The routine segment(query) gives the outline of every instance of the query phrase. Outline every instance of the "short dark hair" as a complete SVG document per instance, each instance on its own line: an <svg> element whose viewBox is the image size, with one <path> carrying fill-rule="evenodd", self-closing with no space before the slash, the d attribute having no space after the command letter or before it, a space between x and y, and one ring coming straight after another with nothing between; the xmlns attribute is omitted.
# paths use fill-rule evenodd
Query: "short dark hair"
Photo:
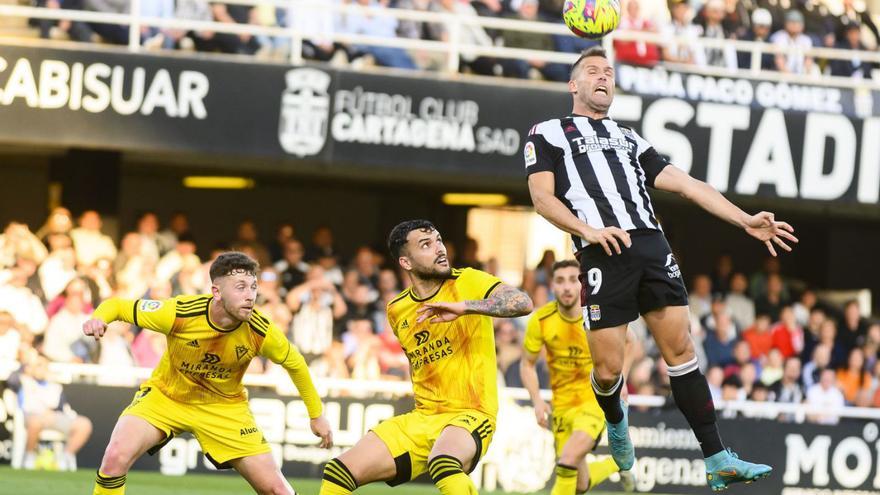
<svg viewBox="0 0 880 495"><path fill-rule="evenodd" d="M578 71L583 60L590 57L599 57L607 59L608 58L606 50L600 45L595 45L582 51L578 59L572 64L570 74L570 79L574 79Z"/></svg>
<svg viewBox="0 0 880 495"><path fill-rule="evenodd" d="M400 257L401 250L405 246L409 233L415 230L437 231L433 223L427 220L421 219L414 219L401 222L392 229L388 237L388 248L391 255L395 260Z"/></svg>
<svg viewBox="0 0 880 495"><path fill-rule="evenodd" d="M242 273L252 275L256 277L259 267L258 262L241 252L225 252L219 256L211 265L209 271L210 277L212 282L219 278L235 274Z"/></svg>
<svg viewBox="0 0 880 495"><path fill-rule="evenodd" d="M576 260L572 259L565 259L563 260L557 261L552 265L551 274L555 274L556 271L560 269L567 268L571 267L580 268L580 264Z"/></svg>

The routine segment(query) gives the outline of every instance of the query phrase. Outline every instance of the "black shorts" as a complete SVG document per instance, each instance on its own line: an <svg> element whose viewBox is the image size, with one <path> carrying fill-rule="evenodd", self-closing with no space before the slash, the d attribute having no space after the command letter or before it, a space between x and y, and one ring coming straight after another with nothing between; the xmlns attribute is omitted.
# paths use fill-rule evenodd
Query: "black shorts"
<svg viewBox="0 0 880 495"><path fill-rule="evenodd" d="M629 232L633 244L627 249L621 244L622 254L608 256L600 244L591 245L580 251L577 256L580 263L581 303L586 328L595 330L627 324L637 319L639 315L664 307L688 305L688 297L680 269L662 232L651 230L635 230Z"/></svg>

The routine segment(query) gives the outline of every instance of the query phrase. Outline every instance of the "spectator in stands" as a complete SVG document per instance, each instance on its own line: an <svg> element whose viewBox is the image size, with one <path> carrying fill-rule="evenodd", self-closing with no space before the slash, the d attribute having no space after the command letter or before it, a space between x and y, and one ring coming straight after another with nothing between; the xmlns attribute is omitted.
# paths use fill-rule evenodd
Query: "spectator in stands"
<svg viewBox="0 0 880 495"><path fill-rule="evenodd" d="M319 226L314 231L312 237L312 241L306 251L305 261L310 262L314 262L323 257L334 257L339 255L334 243L334 236L332 230L327 226Z"/></svg>
<svg viewBox="0 0 880 495"><path fill-rule="evenodd" d="M760 359L768 354L773 345L773 337L771 331L771 319L769 315L764 313L759 312L753 325L744 331L742 335L742 339L749 344L750 351L752 359Z"/></svg>
<svg viewBox="0 0 880 495"><path fill-rule="evenodd" d="M435 0L431 5L431 11L462 17L474 17L478 15L477 11L470 2L458 0ZM470 24L461 24L458 41L460 44L475 45L486 47L494 46L493 40L481 25ZM494 75L497 62L494 58L468 55L461 58L461 69L468 69L476 74L485 75ZM429 25L430 39L446 42L450 41L450 35L445 25L434 23Z"/></svg>
<svg viewBox="0 0 880 495"><path fill-rule="evenodd" d="M752 14L751 21L751 28L740 38L744 41L753 41L757 42L768 43L771 31L772 21L772 17L769 11L762 8L757 8ZM768 71L776 69L775 58L774 54L766 51L762 51L759 60L761 70ZM738 54L738 66L742 69L747 69L751 68L752 60L752 51L740 51Z"/></svg>
<svg viewBox="0 0 880 495"><path fill-rule="evenodd" d="M276 271L280 274L281 284L281 293L283 297L286 293L304 282L309 269L309 265L303 261L304 251L302 243L299 240L291 238L285 242L283 252L283 259L274 265Z"/></svg>
<svg viewBox="0 0 880 495"><path fill-rule="evenodd" d="M742 367L751 362L751 350L748 342L741 340L737 340L734 345L733 354L734 362L724 368L725 376L738 374Z"/></svg>
<svg viewBox="0 0 880 495"><path fill-rule="evenodd" d="M802 327L806 327L810 319L810 314L814 307L817 307L817 297L815 291L806 288L801 294L799 301L794 303L793 308L795 315L796 324Z"/></svg>
<svg viewBox="0 0 880 495"><path fill-rule="evenodd" d="M732 34L726 30L722 22L725 18L725 4L724 0L708 0L704 8L704 23L702 36L705 38L723 40L730 38ZM705 48L705 63L709 66L736 70L737 66L735 50L726 44L722 47L709 47Z"/></svg>
<svg viewBox="0 0 880 495"><path fill-rule="evenodd" d="M880 323L876 322L872 322L868 327L866 334L865 342L862 348L865 355L866 365L866 369L873 369L875 364L880 356Z"/></svg>
<svg viewBox="0 0 880 495"><path fill-rule="evenodd" d="M76 265L76 255L72 246L72 242L69 238L65 238L64 244L58 243L57 248L52 250L49 255L40 266L38 270L39 278L44 297L47 301L53 299L64 290L65 286L73 279L77 276ZM63 238L57 235L57 239L61 240Z"/></svg>
<svg viewBox="0 0 880 495"><path fill-rule="evenodd" d="M131 349L131 344L133 337L126 322L112 322L108 327L104 335L99 342L99 355L97 363L104 366L121 367L133 367L135 362ZM131 377L121 376L111 373L105 373L98 376L98 381L101 385L116 386L132 386L136 384ZM141 332L145 334L154 332Z"/></svg>
<svg viewBox="0 0 880 495"><path fill-rule="evenodd" d="M85 310L86 306L85 291L87 286L78 278L71 281L64 290L64 303L62 308L50 319L46 330L43 351L46 356L53 361L69 363L74 362L93 362L92 354L95 350L95 341L84 339L81 330L82 324L89 319L89 312Z"/></svg>
<svg viewBox="0 0 880 495"><path fill-rule="evenodd" d="M822 370L820 377L820 381L807 389L805 404L831 410L841 408L845 406L845 399L837 385L834 371L831 368ZM836 425L839 421L839 415L832 413L827 413L823 414L813 414L807 416L808 421L819 424L832 425Z"/></svg>
<svg viewBox="0 0 880 495"><path fill-rule="evenodd" d="M690 311L693 316L699 319L703 318L711 312L712 296L712 290L711 279L706 274L699 274L694 277L691 289L689 292L689 298Z"/></svg>
<svg viewBox="0 0 880 495"><path fill-rule="evenodd" d="M771 43L789 49L788 53L781 53L776 55L776 68L779 72L798 74L810 74L814 72L814 62L812 58L803 54L800 50L809 49L814 45L810 37L804 34L804 16L800 11L790 10L785 14L785 29L775 32L770 39Z"/></svg>
<svg viewBox="0 0 880 495"><path fill-rule="evenodd" d="M554 81L567 81L569 77L568 69L565 64L552 63L536 60L508 59L501 59L500 62L505 76L525 79L530 77L533 70L539 72L544 78ZM549 51L554 50L555 44L552 36L544 33L534 33L516 30L505 30L501 34L505 47ZM512 18L528 21L539 21L538 0L522 0L517 14Z"/></svg>
<svg viewBox="0 0 880 495"><path fill-rule="evenodd" d="M718 366L710 366L705 373L706 377L712 399L716 406L717 407L722 399L722 384L724 380L724 373L722 368Z"/></svg>
<svg viewBox="0 0 880 495"><path fill-rule="evenodd" d="M49 245L48 236L55 234L63 234L68 235L73 228L73 220L70 212L67 208L61 207L55 207L50 213L46 221L34 235L43 242L47 246Z"/></svg>
<svg viewBox="0 0 880 495"><path fill-rule="evenodd" d="M268 247L269 252L272 262L276 264L284 259L284 250L287 243L289 241L296 238L294 225L287 223L283 223L278 225L274 241Z"/></svg>
<svg viewBox="0 0 880 495"><path fill-rule="evenodd" d="M731 280L734 274L733 258L728 254L722 254L717 258L715 267L711 274L711 281L714 294L725 296L730 290Z"/></svg>
<svg viewBox="0 0 880 495"><path fill-rule="evenodd" d="M699 25L692 24L693 12L687 0L671 0L671 23L661 31L671 41L662 50L664 61L675 63L705 65L705 54L697 40L702 34L702 30ZM683 40L673 39L674 38L683 38Z"/></svg>
<svg viewBox="0 0 880 495"><path fill-rule="evenodd" d="M803 349L804 341L803 329L797 324L792 306L784 306L780 313L780 320L771 330L773 342L773 348L778 349L784 358L795 356L800 354Z"/></svg>
<svg viewBox="0 0 880 495"><path fill-rule="evenodd" d="M170 29L162 28L151 26L142 26L141 31L141 41L143 46L148 49L158 49L162 48L169 49L175 48L176 40ZM150 0L140 2L140 15L146 17L164 19L174 19L176 12L174 0Z"/></svg>
<svg viewBox="0 0 880 495"><path fill-rule="evenodd" d="M85 42L92 41L93 32L86 23L74 21L64 20L57 21L46 19L31 19L30 24L38 26L40 31L40 37L44 39L59 39L63 40L68 39ZM83 0L33 0L34 6L52 9L84 10L83 4Z"/></svg>
<svg viewBox="0 0 880 495"><path fill-rule="evenodd" d="M168 226L158 234L159 239L159 244L164 247L166 252L171 250L176 246L179 237L185 235L191 235L191 231L189 223L189 219L185 212L175 211L169 218Z"/></svg>
<svg viewBox="0 0 880 495"><path fill-rule="evenodd" d="M498 368L502 375L506 374L509 367L512 363L519 361L522 356L522 345L520 333L516 328L511 320L507 319L497 320L495 331L495 339L497 360Z"/></svg>
<svg viewBox="0 0 880 495"><path fill-rule="evenodd" d="M817 383L823 370L830 369L832 348L829 344L820 344L815 347L811 360L804 364L802 375L802 381L805 390Z"/></svg>
<svg viewBox="0 0 880 495"><path fill-rule="evenodd" d="M851 26L855 26L859 28L859 36L854 39L859 40L861 36L861 27L865 27L871 34L874 42L872 46L876 47L880 46L880 31L874 22L871 15L866 8L862 4L861 8L857 8L854 0L843 0L843 11L836 19L836 26L835 30L838 42L846 42L850 37L849 30Z"/></svg>
<svg viewBox="0 0 880 495"><path fill-rule="evenodd" d="M145 259L151 263L156 263L161 255L171 249L171 246L165 246L161 244L161 238L159 235L159 221L157 215L151 211L146 211L141 214L137 221L137 234L141 237L140 248L140 253Z"/></svg>
<svg viewBox="0 0 880 495"><path fill-rule="evenodd" d="M17 359L19 346L22 340L21 333L16 327L16 323L11 313L5 310L0 310L0 370L6 364L14 363Z"/></svg>
<svg viewBox="0 0 880 495"><path fill-rule="evenodd" d="M836 376L838 385L844 395L844 397L849 404L854 404L860 391L869 389L871 385L871 377L865 366L865 360L863 351L859 348L854 348L850 352L847 362L846 367L839 369Z"/></svg>
<svg viewBox="0 0 880 495"><path fill-rule="evenodd" d="M784 359L779 349L773 348L769 352L761 367L759 381L760 381L769 386L779 380L783 376L784 370Z"/></svg>
<svg viewBox="0 0 880 495"><path fill-rule="evenodd" d="M9 312L17 323L33 334L43 334L48 320L41 300L27 287L28 275L25 269L19 265L0 273L0 309Z"/></svg>
<svg viewBox="0 0 880 495"><path fill-rule="evenodd" d="M772 321L778 321L782 307L788 303L787 297L784 294L784 286L781 275L774 273L767 276L766 288L762 296L756 297L755 304L756 312L768 314Z"/></svg>
<svg viewBox="0 0 880 495"><path fill-rule="evenodd" d="M354 0L357 4L370 9L368 13L349 13L345 16L343 27L345 33L387 38L396 38L398 23L397 19L380 13L385 8L375 0ZM388 67L407 69L414 69L418 68L408 53L403 48L395 47L359 45L352 47L354 57L365 55L371 56L377 65Z"/></svg>
<svg viewBox="0 0 880 495"><path fill-rule="evenodd" d="M753 386L748 398L748 400L755 402L770 402L770 392L769 387L758 380ZM768 408L752 408L747 410L743 411L743 417L756 420L767 419L776 419L776 414Z"/></svg>
<svg viewBox="0 0 880 495"><path fill-rule="evenodd" d="M286 297L287 304L294 316L292 327L292 339L308 361L323 354L330 345L334 335L334 322L340 319L346 314L347 308L345 302L333 284L324 275L324 270L321 266L315 265L310 268L306 281L289 292Z"/></svg>
<svg viewBox="0 0 880 495"><path fill-rule="evenodd" d="M725 304L735 323L738 329L745 329L753 324L755 317L755 308L754 303L746 294L748 282L744 274L737 272L731 278L730 289L725 298Z"/></svg>
<svg viewBox="0 0 880 495"><path fill-rule="evenodd" d="M216 48L213 43L215 38L215 33L211 31L185 31L171 30L170 33L177 43L177 46L184 50L212 51ZM175 17L182 20L209 22L214 20L212 7L207 0L176 0L176 4ZM172 215L172 223L176 216Z"/></svg>
<svg viewBox="0 0 880 495"><path fill-rule="evenodd" d="M32 260L38 264L43 262L49 252L37 236L31 233L26 224L13 221L9 223L0 236L0 269L11 267L15 265L20 258Z"/></svg>
<svg viewBox="0 0 880 495"><path fill-rule="evenodd" d="M394 270L386 268L380 270L378 276L378 285L377 289L379 294L383 295L390 293L395 294L395 295L401 291L400 287L399 280Z"/></svg>
<svg viewBox="0 0 880 495"><path fill-rule="evenodd" d="M859 79L871 79L874 66L870 61L866 61L857 56L854 56L848 60L838 59L834 59L830 61L830 66L831 76L851 77ZM858 24L853 23L848 25L844 28L844 38L836 43L835 48L864 51L869 49L860 41L861 29Z"/></svg>
<svg viewBox="0 0 880 495"><path fill-rule="evenodd" d="M271 257L267 248L259 239L258 229L252 220L248 219L241 222L238 227L236 240L232 245L232 249L240 251L250 250L254 255L260 266L271 266Z"/></svg>
<svg viewBox="0 0 880 495"><path fill-rule="evenodd" d="M380 342L374 333L371 320L363 318L355 318L347 321L347 330L342 336L348 366L351 371L351 378L362 380L379 380L381 373L381 368L379 362L379 352Z"/></svg>
<svg viewBox="0 0 880 495"><path fill-rule="evenodd" d="M169 281L182 270L185 265L200 265L201 262L196 254L196 245L194 237L190 234L186 233L178 237L176 243L175 248L167 253L161 258L156 266L155 275L155 279L159 281Z"/></svg>
<svg viewBox="0 0 880 495"><path fill-rule="evenodd" d="M261 48L256 37L250 34L215 33L213 37L213 46L225 53L242 54L247 54L251 55L255 54ZM253 5L238 5L230 4L212 3L212 11L215 21L228 24L251 24L254 20L255 11Z"/></svg>
<svg viewBox="0 0 880 495"><path fill-rule="evenodd" d="M365 319L370 320L374 328L381 328L376 326L386 318L380 313L384 313L384 308L377 308L375 304L374 292L367 284L359 283L353 291L350 298L346 298L345 302L348 310L345 316L346 321L353 319Z"/></svg>
<svg viewBox="0 0 880 495"><path fill-rule="evenodd" d="M657 45L640 41L621 41L614 39L614 48L617 61L635 65L652 67L660 60L660 54ZM641 16L640 0L627 0L625 7L626 14L622 18L618 29L646 32L656 32L659 27L650 19Z"/></svg>
<svg viewBox="0 0 880 495"><path fill-rule="evenodd" d="M371 291L375 291L378 285L378 277L379 269L375 253L369 246L360 246L357 250L351 267L357 272L359 278L359 282L367 285Z"/></svg>
<svg viewBox="0 0 880 495"><path fill-rule="evenodd" d="M723 381L721 387L721 397L724 402L738 402L746 400L747 395L743 387L742 380L736 375L729 375ZM732 419L736 418L738 414L737 411L726 408L720 411L720 417L726 419Z"/></svg>
<svg viewBox="0 0 880 495"><path fill-rule="evenodd" d="M799 404L804 400L804 390L801 384L801 374L802 368L800 359L796 357L792 357L785 360L782 378L770 387L773 401L784 403ZM790 422L795 420L794 414L780 414L780 420Z"/></svg>
<svg viewBox="0 0 880 495"><path fill-rule="evenodd" d="M714 324L712 329L707 329L705 338L703 344L708 362L710 366L714 365L725 367L734 362L733 352L736 344L736 334L733 323L728 313L722 312L714 318Z"/></svg>
<svg viewBox="0 0 880 495"><path fill-rule="evenodd" d="M350 372L346 363L344 345L340 339L334 339L327 348L322 356L313 360L309 365L310 371L314 378L319 378L346 379L350 378Z"/></svg>
<svg viewBox="0 0 880 495"><path fill-rule="evenodd" d="M124 45L128 44L129 36L129 26L123 25L92 22L89 25L90 29L96 33L106 42L111 44ZM85 10L102 13L123 14L130 14L130 0L83 0L83 5Z"/></svg>
<svg viewBox="0 0 880 495"><path fill-rule="evenodd" d="M101 232L102 220L98 212L94 210L87 210L80 216L79 227L72 230L70 234L76 253L77 264L82 267L92 266L100 258L114 259L117 253L116 248L111 238Z"/></svg>
<svg viewBox="0 0 880 495"><path fill-rule="evenodd" d="M826 319L826 315L824 310L818 307L814 307L810 312L808 321L804 328L804 347L801 353L801 358L804 363L811 359L813 350L818 343L822 325Z"/></svg>
<svg viewBox="0 0 880 495"><path fill-rule="evenodd" d="M59 431L66 439L63 453L57 460L59 469L63 471L75 471L77 467L76 455L92 434L92 423L88 418L79 415L69 407L61 385L49 379L48 362L44 357L38 357L26 365L20 379L19 401L24 414L27 433L26 450L23 465L25 469L35 469L36 451L41 433L45 430Z"/></svg>
<svg viewBox="0 0 880 495"><path fill-rule="evenodd" d="M835 368L845 365L850 348L840 341L838 337L839 332L835 320L831 319L826 319L820 328L819 339L819 345L823 344L829 346L832 350L830 360L830 366Z"/></svg>
<svg viewBox="0 0 880 495"><path fill-rule="evenodd" d="M484 263L478 259L479 246L477 240L471 237L466 237L461 254L461 255L458 261L457 266L464 268L467 267L474 268L480 270L484 270Z"/></svg>
<svg viewBox="0 0 880 495"><path fill-rule="evenodd" d="M848 351L850 349L863 344L867 331L867 322L861 317L861 313L858 301L854 300L850 300L844 305L843 317L837 335L837 342Z"/></svg>
<svg viewBox="0 0 880 495"><path fill-rule="evenodd" d="M156 260L150 257L157 252L155 245L148 238L138 233L128 233L122 240L120 253L117 257L114 264L119 297L132 298L136 299L149 289L152 282ZM143 246L148 243L148 248Z"/></svg>

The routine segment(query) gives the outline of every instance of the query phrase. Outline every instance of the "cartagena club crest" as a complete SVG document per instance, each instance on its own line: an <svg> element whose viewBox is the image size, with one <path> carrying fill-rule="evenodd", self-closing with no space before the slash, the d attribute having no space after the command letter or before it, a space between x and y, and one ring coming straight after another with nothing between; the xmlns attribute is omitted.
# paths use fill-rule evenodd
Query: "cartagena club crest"
<svg viewBox="0 0 880 495"><path fill-rule="evenodd" d="M332 76L320 70L309 68L290 69L286 74L286 88L282 96L279 125L279 142L286 152L300 157L304 157L318 154L323 148L326 140L329 115L330 97L328 92Z"/></svg>

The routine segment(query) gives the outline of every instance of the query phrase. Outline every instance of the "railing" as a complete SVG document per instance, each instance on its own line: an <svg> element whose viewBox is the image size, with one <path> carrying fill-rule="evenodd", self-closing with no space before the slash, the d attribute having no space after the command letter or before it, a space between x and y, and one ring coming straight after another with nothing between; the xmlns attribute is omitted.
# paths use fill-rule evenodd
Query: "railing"
<svg viewBox="0 0 880 495"><path fill-rule="evenodd" d="M296 11L308 10L331 11L339 14L366 13L420 22L444 24L449 34L449 42L381 37L336 32L313 35L302 32L292 21L288 27L277 27L146 17L140 16L140 3L147 0L131 0L131 14L119 14L6 5L0 5L0 16L129 25L128 50L135 52L140 50L140 31L143 26L161 28L270 36L290 40L290 64L301 65L303 40L321 38L347 44L392 47L446 54L446 72L458 73L461 56L483 56L570 64L576 60L577 54L496 46L483 46L463 43L460 38L462 27L468 26L556 35L572 35L563 24L473 16L460 16L444 13L360 6L356 4L331 5L313 0L221 0L227 4L250 5L267 4ZM714 49L723 48L750 53L751 69L730 69L702 66L665 64L672 69L723 77L730 76L849 88L880 88L880 82L834 76L820 76L761 71L760 62L762 54L790 54L835 60L850 60L857 56L862 61L880 64L880 53L826 48L792 49L759 42L702 38L671 37L651 32L618 30L604 38L604 46L613 54L613 40L634 41L665 45L675 42L684 45L696 42L702 48Z"/></svg>
<svg viewBox="0 0 880 495"><path fill-rule="evenodd" d="M855 407L833 408L803 404L741 401L730 401L717 404L719 410L735 411L747 416L770 418L784 414L793 416L799 422L809 415L824 416L833 415L845 418L880 420L880 409ZM51 363L49 367L53 379L63 384L78 382L100 383L102 378L112 378L113 383L132 386L150 377L152 370L148 368L106 366L93 364L75 364ZM407 396L413 394L410 382L396 381L333 379L317 379L315 384L321 396L336 396L349 392L396 396ZM296 395L296 390L286 374L246 374L243 380L244 386L273 388L281 395ZM628 401L631 406L638 407L658 408L666 406L668 402L664 396L629 395ZM521 388L504 388L501 397L512 400L529 400L528 392ZM5 379L13 367L7 366L5 374L0 365L0 380ZM550 392L543 389L542 394L546 401L551 398Z"/></svg>

